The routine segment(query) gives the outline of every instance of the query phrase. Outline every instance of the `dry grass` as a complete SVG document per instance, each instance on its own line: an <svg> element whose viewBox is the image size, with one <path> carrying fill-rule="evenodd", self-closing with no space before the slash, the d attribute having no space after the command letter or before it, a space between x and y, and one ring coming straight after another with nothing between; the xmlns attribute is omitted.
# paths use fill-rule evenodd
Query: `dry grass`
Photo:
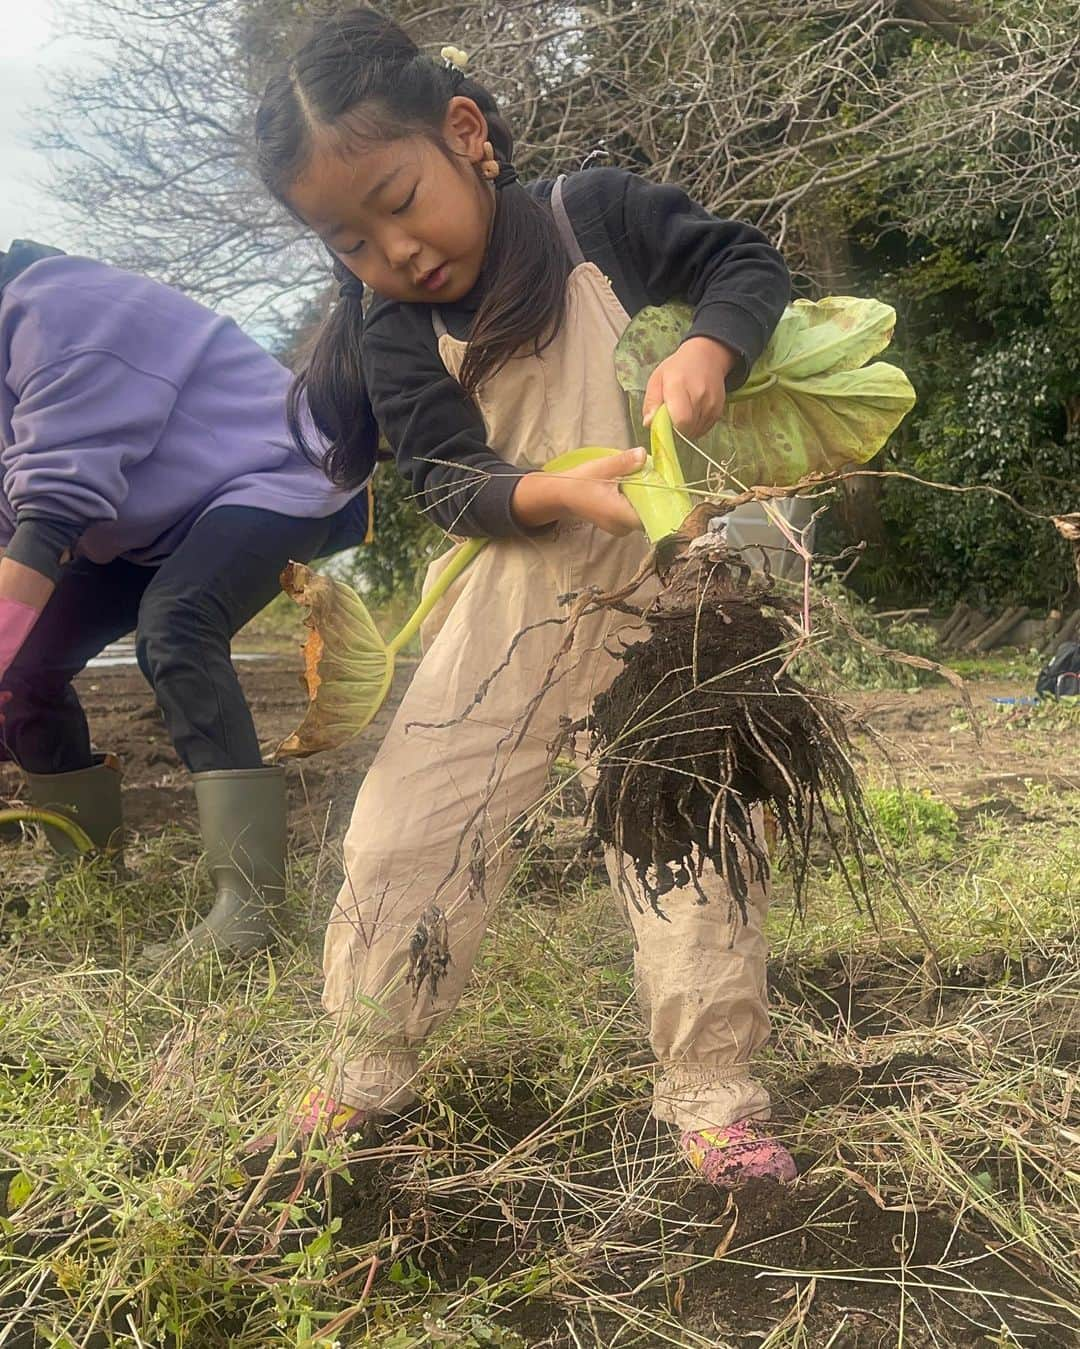
<svg viewBox="0 0 1080 1349"><path fill-rule="evenodd" d="M795 922L781 890L773 915L775 1032L762 1066L775 1095L777 1121L805 1173L791 1192L760 1183L732 1197L692 1183L647 1109L649 1069L631 986L628 939L606 891L589 873L556 888L541 835L526 856L460 1014L427 1053L427 1101L411 1120L353 1146L279 1157L270 1181L255 1191L237 1161L244 1140L275 1127L325 1054L317 961L328 857L300 858L294 878L295 945L248 968L141 971L133 955L144 936L200 902L193 840L167 836L135 852L137 878L120 886L89 870L32 888L25 913L6 909L0 959L0 1156L7 1202L0 1232L0 1347L43 1345L255 1349L265 1345L480 1346L913 1346L1070 1344L1080 1328L1077 905L1080 883L1079 799L1034 792L1020 803L1024 822L977 817L958 832L927 820L899 843L899 861L943 963L932 972L904 913L881 887L877 928L856 914L834 875L816 876L805 922Z"/></svg>

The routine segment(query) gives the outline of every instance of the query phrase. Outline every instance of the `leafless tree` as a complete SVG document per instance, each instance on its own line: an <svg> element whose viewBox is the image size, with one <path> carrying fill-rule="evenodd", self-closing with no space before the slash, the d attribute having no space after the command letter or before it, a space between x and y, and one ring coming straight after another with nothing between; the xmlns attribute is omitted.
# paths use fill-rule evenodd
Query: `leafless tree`
<svg viewBox="0 0 1080 1349"><path fill-rule="evenodd" d="M791 259L826 287L843 282L846 225L854 213L872 214L878 226L917 233L962 228L996 216L1012 221L1074 214L1080 197L1080 0L986 0L979 11L948 0L594 0L384 0L382 9L405 22L434 51L448 41L471 51L473 66L503 99L519 132L521 167L536 174L594 163L618 163L681 184L711 209L757 221L784 245ZM294 43L306 20L344 5L266 0L83 0L65 7L68 27L102 47L101 69L56 84L45 142L56 154L56 194L84 223L88 247L116 262L153 272L217 305L288 312L325 277L325 261L284 214L268 203L250 170L250 113L270 66Z"/></svg>

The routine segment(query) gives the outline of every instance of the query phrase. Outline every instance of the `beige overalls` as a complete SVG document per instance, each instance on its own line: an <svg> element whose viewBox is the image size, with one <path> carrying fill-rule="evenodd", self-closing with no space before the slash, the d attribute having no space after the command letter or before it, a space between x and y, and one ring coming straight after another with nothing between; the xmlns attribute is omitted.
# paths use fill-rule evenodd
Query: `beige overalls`
<svg viewBox="0 0 1080 1349"><path fill-rule="evenodd" d="M336 1095L351 1106L395 1110L415 1099L419 1044L457 1006L488 921L516 859L510 845L517 820L541 799L548 781L549 751L563 717L579 719L620 668L612 654L635 620L607 612L583 621L561 677L539 704L523 737L522 718L565 634L566 607L557 599L591 584L613 590L633 576L648 551L643 534L614 538L585 522L570 521L537 536L494 540L469 568L424 629L425 651L383 744L360 789L344 846L346 876L326 934L324 1004L339 1024ZM654 1114L684 1129L719 1126L768 1111L769 1095L749 1074L747 1062L768 1036L763 925L767 895L753 895L748 925L735 920L719 877L701 877L711 902L702 905L691 887L664 896L665 922L633 896L637 885L629 861L612 854L607 867L634 929L636 989L659 1067L654 1088ZM566 320L558 336L542 353L514 359L486 383L478 399L491 448L509 462L534 470L565 450L585 445L632 446L626 397L615 380L612 353L629 319L604 275L582 257L557 185L551 205L572 260ZM458 377L467 345L442 331L438 347L448 371ZM529 628L477 707L468 710L480 685L505 658L514 637Z"/></svg>

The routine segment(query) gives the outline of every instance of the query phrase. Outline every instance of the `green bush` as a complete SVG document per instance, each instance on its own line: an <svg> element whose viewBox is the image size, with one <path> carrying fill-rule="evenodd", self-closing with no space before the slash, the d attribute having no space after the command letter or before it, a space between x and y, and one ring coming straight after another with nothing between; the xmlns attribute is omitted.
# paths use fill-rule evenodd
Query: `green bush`
<svg viewBox="0 0 1080 1349"><path fill-rule="evenodd" d="M899 851L913 849L920 853L951 852L958 838L958 818L952 807L927 792L900 788L867 789L864 796L878 833Z"/></svg>
<svg viewBox="0 0 1080 1349"><path fill-rule="evenodd" d="M893 623L878 617L872 607L847 587L829 570L815 577L816 606L812 603L814 644L811 650L797 662L797 671L802 670L810 680L824 668L846 689L913 689L933 678L933 674L876 653L860 642L846 629L841 619L845 619L872 645L930 659L937 656L937 639L933 629L915 622Z"/></svg>
<svg viewBox="0 0 1080 1349"><path fill-rule="evenodd" d="M902 470L930 482L1003 491L1028 510L1047 515L1074 509L1080 462L1080 226L1076 221L1000 219L971 235L941 229L939 238L877 244L867 262L866 289L896 306L899 321L891 359L907 371L919 394L916 408L891 441L879 467ZM959 600L990 606L1014 602L1041 608L1060 604L1076 582L1067 547L1045 519L1032 518L987 491L947 492L896 478L883 480L877 541L851 579L860 592L886 598L890 604L930 603L946 607ZM842 533L833 519L825 536ZM890 250L893 265L881 271Z"/></svg>

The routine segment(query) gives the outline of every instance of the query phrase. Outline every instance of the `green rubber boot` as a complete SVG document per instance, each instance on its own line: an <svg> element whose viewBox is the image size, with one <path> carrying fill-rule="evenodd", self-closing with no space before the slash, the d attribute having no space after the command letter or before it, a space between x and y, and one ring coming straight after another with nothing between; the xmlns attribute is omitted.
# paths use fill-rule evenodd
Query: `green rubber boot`
<svg viewBox="0 0 1080 1349"><path fill-rule="evenodd" d="M147 948L146 956L155 961L176 956L196 956L210 950L245 957L271 945L276 937L275 921L285 896L286 808L285 773L283 766L245 770L221 770L193 775L202 838L217 897L210 913L175 942Z"/></svg>
<svg viewBox="0 0 1080 1349"><path fill-rule="evenodd" d="M50 809L69 818L86 833L98 852L109 856L118 866L122 866L123 840L121 797L122 776L118 762L113 755L98 755L95 765L86 769L57 774L25 774L29 804L40 809ZM76 858L81 855L73 840L59 829L45 825L44 831L53 850L62 858Z"/></svg>

